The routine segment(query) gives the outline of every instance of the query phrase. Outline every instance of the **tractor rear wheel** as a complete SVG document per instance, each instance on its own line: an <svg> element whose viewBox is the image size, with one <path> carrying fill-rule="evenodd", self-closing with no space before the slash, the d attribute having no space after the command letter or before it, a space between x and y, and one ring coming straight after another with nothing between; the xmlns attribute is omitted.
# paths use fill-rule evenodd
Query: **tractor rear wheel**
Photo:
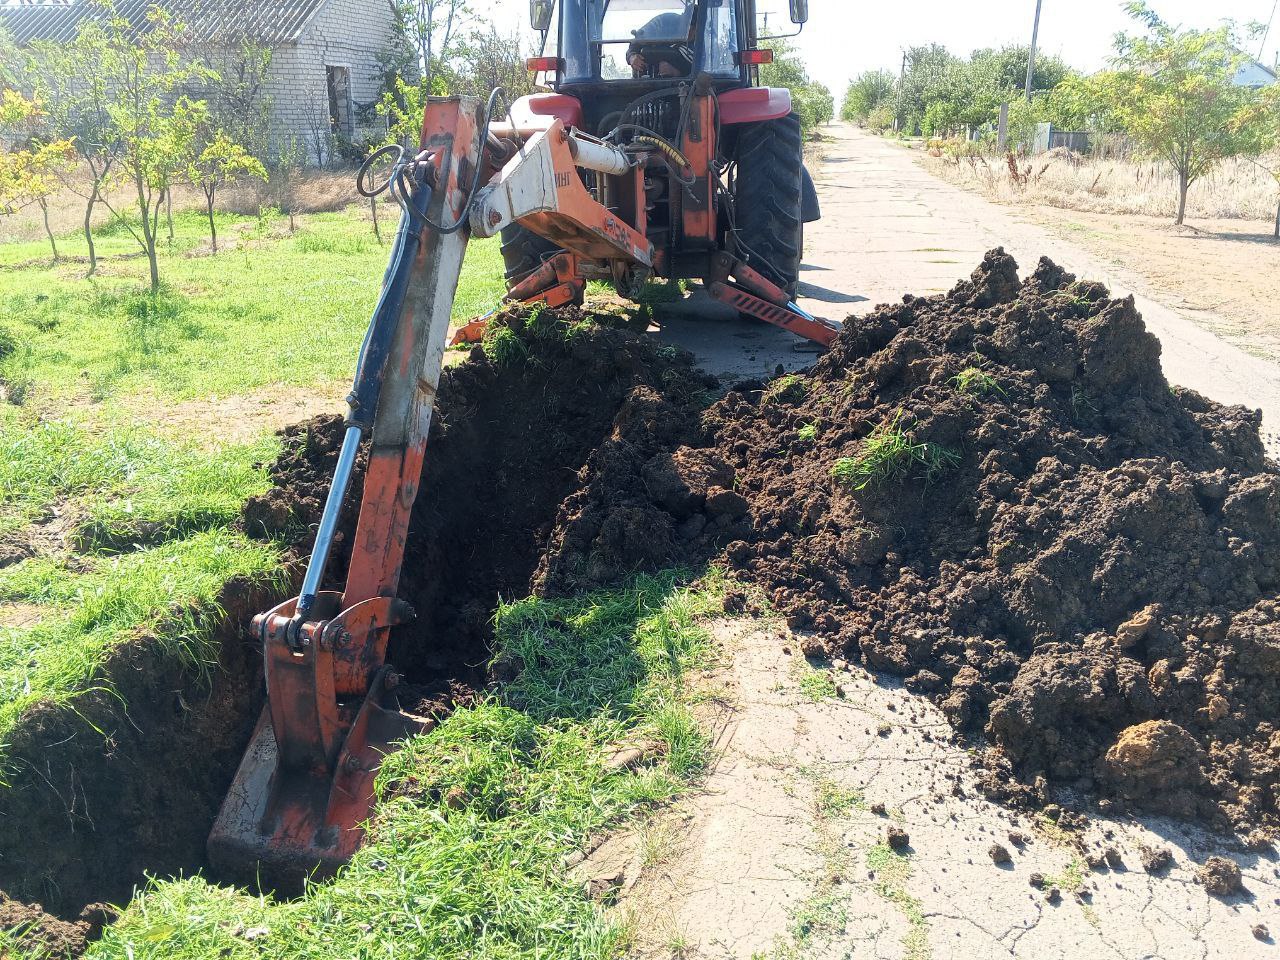
<svg viewBox="0 0 1280 960"><path fill-rule="evenodd" d="M504 273L508 290L512 288L540 267L545 261L561 251L556 244L516 224L511 224L501 231L501 250L504 262Z"/></svg>
<svg viewBox="0 0 1280 960"><path fill-rule="evenodd" d="M803 146L799 117L794 113L786 117L744 126L740 131L736 152L737 170L735 196L735 220L742 251L749 266L794 297L798 286L803 247L802 201L803 185Z"/></svg>

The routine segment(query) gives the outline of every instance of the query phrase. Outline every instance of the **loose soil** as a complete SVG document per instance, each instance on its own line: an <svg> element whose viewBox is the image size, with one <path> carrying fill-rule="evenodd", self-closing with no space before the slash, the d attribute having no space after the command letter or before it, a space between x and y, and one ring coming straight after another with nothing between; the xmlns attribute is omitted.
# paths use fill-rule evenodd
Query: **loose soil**
<svg viewBox="0 0 1280 960"><path fill-rule="evenodd" d="M722 556L739 575L762 586L793 628L807 633L806 654L844 655L878 672L904 676L910 688L936 700L959 730L992 743L990 788L1011 800L1042 800L1050 784L1084 791L1111 809L1133 807L1204 819L1262 840L1280 827L1276 790L1280 652L1275 590L1280 581L1280 476L1264 456L1257 412L1220 406L1164 381L1159 347L1132 305L1043 261L1023 283L1010 256L993 250L973 276L946 295L905 300L850 322L833 350L800 380L740 384L690 426L665 415L634 419L627 434L592 455L583 487L565 502L539 575L540 588L558 593L604 583L629 566L716 554L716 542L732 536ZM838 464L855 464L896 429L903 454L863 488L832 476Z"/></svg>

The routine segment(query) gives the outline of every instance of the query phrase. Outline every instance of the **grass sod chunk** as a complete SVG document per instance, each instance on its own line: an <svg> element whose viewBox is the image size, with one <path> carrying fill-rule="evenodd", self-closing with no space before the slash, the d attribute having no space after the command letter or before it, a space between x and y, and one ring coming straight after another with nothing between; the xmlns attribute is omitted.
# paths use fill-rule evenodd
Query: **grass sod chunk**
<svg viewBox="0 0 1280 960"><path fill-rule="evenodd" d="M972 395L983 395L995 393L1005 396L1005 392L994 376L975 366L970 366L961 370L950 382L961 393Z"/></svg>
<svg viewBox="0 0 1280 960"><path fill-rule="evenodd" d="M94 959L175 960L308 957L325 960L360 956L429 956L446 960L559 958L602 960L615 956L625 930L604 914L563 867L564 859L590 836L671 798L705 767L707 745L692 716L682 681L686 671L710 661L712 647L701 620L721 611L724 583L714 569L693 589L674 572L638 578L623 588L568 600L525 599L498 609L496 655L520 670L499 696L457 712L386 760L378 781L380 803L368 843L336 880L311 886L302 900L276 903L217 887L198 877L150 884L88 955ZM610 770L605 760L621 742L663 743L653 765Z"/></svg>
<svg viewBox="0 0 1280 960"><path fill-rule="evenodd" d="M795 374L787 374L776 379L769 385L764 394L764 400L768 403L787 403L803 401L808 392L808 386L803 377Z"/></svg>
<svg viewBox="0 0 1280 960"><path fill-rule="evenodd" d="M904 479L915 468L921 468L927 480L932 481L942 472L957 465L960 458L958 453L935 444L916 441L910 431L903 425L904 412L899 408L889 420L877 426L863 443L862 449L857 456L839 458L832 466L831 475L839 482L857 491L862 491L873 485Z"/></svg>

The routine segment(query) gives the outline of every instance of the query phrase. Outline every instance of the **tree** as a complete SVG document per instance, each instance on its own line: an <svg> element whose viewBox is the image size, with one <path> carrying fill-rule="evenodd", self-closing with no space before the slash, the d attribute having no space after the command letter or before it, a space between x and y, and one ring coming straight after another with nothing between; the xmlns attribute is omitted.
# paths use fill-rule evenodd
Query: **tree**
<svg viewBox="0 0 1280 960"><path fill-rule="evenodd" d="M55 237L50 226L48 215L48 197L58 188L58 173L72 162L74 155L72 144L66 140L44 142L28 135L42 116L39 106L15 90L0 90L0 130L9 138L27 137L22 146L11 149L0 149L0 215L12 213L29 203L37 203L41 208L45 230L51 246L54 263L60 259Z"/></svg>
<svg viewBox="0 0 1280 960"><path fill-rule="evenodd" d="M834 98L829 89L822 84L812 81L799 54L783 39L764 43L775 53L773 63L760 66L760 83L765 86L786 88L791 92L794 112L799 116L803 132L807 135L812 134L817 127L830 121L834 115Z"/></svg>
<svg viewBox="0 0 1280 960"><path fill-rule="evenodd" d="M1123 128L1114 108L1121 98L1116 91L1117 75L1110 71L1102 71L1088 77L1070 73L1044 97L1037 100L1046 121L1064 130L1086 131L1097 134L1119 133Z"/></svg>
<svg viewBox="0 0 1280 960"><path fill-rule="evenodd" d="M214 125L214 120L206 112L197 122L196 129L190 139L190 155L185 174L188 181L200 188L205 198L213 255L219 251L215 215L216 192L224 184L246 177L256 177L266 182L268 175L263 164L225 130Z"/></svg>
<svg viewBox="0 0 1280 960"><path fill-rule="evenodd" d="M842 103L841 119L865 124L874 112L884 104L892 104L894 97L897 78L887 70L866 71L851 80Z"/></svg>
<svg viewBox="0 0 1280 960"><path fill-rule="evenodd" d="M974 51L970 59L971 63L982 64L993 85L1005 99L1001 102L1008 102L1022 93L1025 87L1030 50L1027 46L1009 45L999 49L986 48ZM1074 72L1061 58L1038 51L1035 62L1032 86L1034 93L1053 90Z"/></svg>
<svg viewBox="0 0 1280 960"><path fill-rule="evenodd" d="M535 91L533 77L526 65L526 54L521 34L518 30L503 34L495 25L490 24L487 28L471 30L457 43L456 50L449 63L441 71L450 93L487 97L492 90L500 87L505 90L510 101Z"/></svg>
<svg viewBox="0 0 1280 960"><path fill-rule="evenodd" d="M1261 131L1259 154L1267 154L1264 160L1252 161L1276 181L1277 195L1277 205L1273 237L1280 240L1280 153L1274 152L1280 149L1280 85L1273 84L1261 91L1250 114L1242 119L1247 123L1256 124L1256 128Z"/></svg>
<svg viewBox="0 0 1280 960"><path fill-rule="evenodd" d="M1208 31L1182 30L1165 23L1141 0L1127 4L1129 14L1146 27L1146 35L1121 35L1116 38L1116 63L1120 70L1115 82L1113 108L1122 125L1149 153L1170 163L1178 178L1178 204L1175 223L1184 224L1188 189L1224 158L1258 153L1262 147L1262 132L1253 112L1255 93L1232 82L1243 60L1230 25Z"/></svg>
<svg viewBox="0 0 1280 960"><path fill-rule="evenodd" d="M44 107L44 125L49 138L70 140L88 174L87 183L80 170L70 167L62 168L62 180L67 189L85 200L83 228L89 259L88 276L95 275L98 264L92 229L93 215L115 170L120 146L108 109L112 97L109 84L109 65L112 59L106 32L98 24L88 22L69 44L35 42L21 61L29 76L29 84Z"/></svg>
<svg viewBox="0 0 1280 960"><path fill-rule="evenodd" d="M906 68L899 83L896 116L900 130L908 134L919 132L929 105L938 100L946 99L948 89L956 68L960 61L943 46L938 44L908 48L906 55Z"/></svg>
<svg viewBox="0 0 1280 960"><path fill-rule="evenodd" d="M118 145L116 164L119 176L132 187L139 217L137 229L126 217L120 219L148 257L152 293L160 287L157 245L159 218L166 195L188 166L198 117L207 111L207 104L178 94L183 88L212 79L209 69L198 63L184 60L180 54L182 27L155 6L148 11L146 28L136 33L126 19L112 16L102 25L90 23L83 29L102 32L97 46L103 56L110 138Z"/></svg>
<svg viewBox="0 0 1280 960"><path fill-rule="evenodd" d="M208 81L200 96L207 101L212 125L258 160L264 161L270 156L269 140L271 99L266 93L266 84L272 60L272 49L249 37L240 37L216 48L206 48L204 60Z"/></svg>
<svg viewBox="0 0 1280 960"><path fill-rule="evenodd" d="M473 14L465 0L396 0L400 30L417 55L418 65L427 89L431 88L432 81L453 56L455 44Z"/></svg>

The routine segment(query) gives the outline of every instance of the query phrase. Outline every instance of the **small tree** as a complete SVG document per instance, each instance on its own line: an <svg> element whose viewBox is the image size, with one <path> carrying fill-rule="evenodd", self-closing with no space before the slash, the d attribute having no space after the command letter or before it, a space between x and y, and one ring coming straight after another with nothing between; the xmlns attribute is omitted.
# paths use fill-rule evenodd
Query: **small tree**
<svg viewBox="0 0 1280 960"><path fill-rule="evenodd" d="M74 40L67 44L36 42L20 61L29 78L29 84L44 107L44 125L50 138L71 141L83 167L64 167L60 173L67 189L85 200L83 231L88 251L90 277L96 273L98 262L92 227L94 213L116 169L120 146L108 108L112 100L109 78L113 56L107 33L98 22L87 18Z"/></svg>
<svg viewBox="0 0 1280 960"><path fill-rule="evenodd" d="M207 101L212 125L259 160L266 160L270 155L270 116L272 100L267 93L267 81L273 57L271 49L250 37L242 37L205 53L204 65L209 79L200 95Z"/></svg>
<svg viewBox="0 0 1280 960"><path fill-rule="evenodd" d="M50 243L54 262L58 263L60 256L48 216L48 198L59 186L58 174L71 163L74 157L74 147L67 140L44 142L35 137L29 137L19 149L0 149L0 215L12 213L29 203L37 203L41 209L45 231ZM36 104L13 90L2 90L0 94L0 132L29 134L42 115Z"/></svg>
<svg viewBox="0 0 1280 960"><path fill-rule="evenodd" d="M472 12L466 0L395 0L395 4L400 30L407 43L414 49L419 69L428 89L455 52L455 45L472 17Z"/></svg>
<svg viewBox="0 0 1280 960"><path fill-rule="evenodd" d="M277 155L270 171L269 190L274 205L280 212L288 217L290 234L296 231L296 216L298 205L298 188L302 181L302 171L308 160L307 148L298 138L290 136L284 139L279 146Z"/></svg>
<svg viewBox="0 0 1280 960"><path fill-rule="evenodd" d="M1261 148L1261 130L1253 115L1254 92L1233 83L1243 59L1228 26L1208 31L1180 30L1164 22L1141 0L1127 4L1128 13L1148 28L1146 36L1118 36L1116 64L1123 70L1116 78L1113 109L1127 131L1153 155L1168 161L1178 177L1178 203L1175 223L1184 224L1188 189L1224 158L1257 153Z"/></svg>
<svg viewBox="0 0 1280 960"><path fill-rule="evenodd" d="M216 194L222 185L246 177L255 177L265 182L268 178L265 166L224 130L213 126L206 115L191 140L191 151L185 178L201 189L206 201L206 210L210 231L212 252L216 255L219 250L215 215Z"/></svg>
<svg viewBox="0 0 1280 960"><path fill-rule="evenodd" d="M834 97L824 85L812 81L799 54L784 39L765 42L774 52L773 63L760 67L760 81L762 85L787 88L791 92L794 112L798 115L805 135L812 134L816 127L826 123L834 116Z"/></svg>
<svg viewBox="0 0 1280 960"><path fill-rule="evenodd" d="M884 104L892 104L895 92L896 78L891 72L884 70L864 72L851 81L844 98L841 109L841 118L847 121L866 123L873 113Z"/></svg>
<svg viewBox="0 0 1280 960"><path fill-rule="evenodd" d="M120 218L147 256L152 292L158 291L160 282L157 245L160 213L169 190L187 169L198 117L207 114L207 104L176 94L183 88L210 79L208 68L180 57L181 27L155 6L148 12L146 28L136 35L127 19L112 17L106 22L100 47L106 70L110 137L119 145L116 163L120 177L132 186L140 221L137 230L128 219Z"/></svg>
<svg viewBox="0 0 1280 960"><path fill-rule="evenodd" d="M458 41L450 63L437 69L436 76L445 78L450 93L487 97L491 91L499 87L505 90L510 100L534 92L533 76L527 68L525 50L520 32L501 33L496 25L490 24L486 28L471 30Z"/></svg>

